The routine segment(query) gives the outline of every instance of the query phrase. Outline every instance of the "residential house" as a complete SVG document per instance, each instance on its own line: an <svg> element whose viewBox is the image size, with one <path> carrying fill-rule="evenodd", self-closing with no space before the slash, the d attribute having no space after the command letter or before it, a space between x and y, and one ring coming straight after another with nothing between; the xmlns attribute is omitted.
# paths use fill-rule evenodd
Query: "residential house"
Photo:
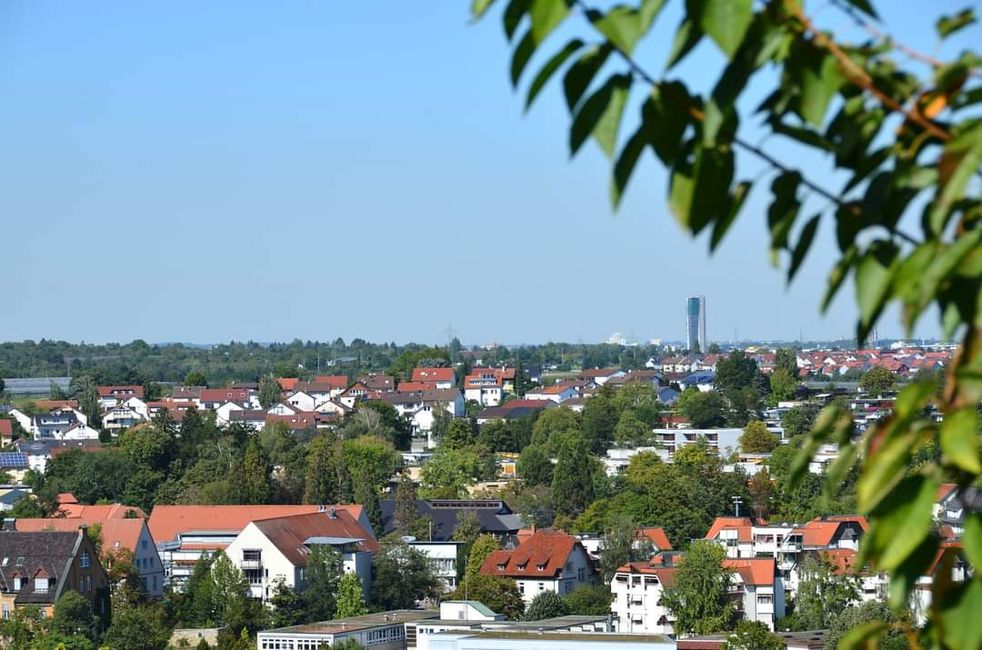
<svg viewBox="0 0 982 650"><path fill-rule="evenodd" d="M4 620L10 618L13 611L28 606L38 606L45 617L52 617L55 603L67 590L75 590L91 603L94 614L107 617L110 609L108 581L95 549L84 528L72 532L25 532L5 530L0 531L0 614Z"/></svg>
<svg viewBox="0 0 982 650"><path fill-rule="evenodd" d="M230 402L234 403L244 409L260 408L257 392L251 389L242 387L229 387L231 388L200 389L197 399L193 400L199 409L214 410Z"/></svg>
<svg viewBox="0 0 982 650"><path fill-rule="evenodd" d="M249 522L224 550L231 561L242 570L249 584L250 596L268 604L275 592L276 584L281 581L287 586L299 592L306 587L306 569L311 548L315 546L329 546L340 553L344 572L357 574L362 582L363 592L367 598L370 593L372 556L380 547L372 534L347 510L330 506L321 511L263 519Z"/></svg>
<svg viewBox="0 0 982 650"><path fill-rule="evenodd" d="M466 401L474 401L484 406L496 406L502 402L504 391L504 379L498 369L490 368L476 368L464 378L464 392Z"/></svg>
<svg viewBox="0 0 982 650"><path fill-rule="evenodd" d="M517 399L513 399L497 406L487 407L477 415L477 424L482 425L493 420L504 420L509 421L529 417L536 417L548 408L553 408L557 406L556 402L549 400Z"/></svg>
<svg viewBox="0 0 982 650"><path fill-rule="evenodd" d="M144 396L144 387L137 385L123 385L121 386L98 386L97 391L99 404L104 409L112 408L124 402L133 397L143 400Z"/></svg>
<svg viewBox="0 0 982 650"><path fill-rule="evenodd" d="M731 571L731 593L738 597L738 609L747 620L761 622L773 632L777 620L785 617L785 587L774 558L756 558L736 559L728 558L723 561L723 566Z"/></svg>
<svg viewBox="0 0 982 650"><path fill-rule="evenodd" d="M526 604L530 603L540 592L553 591L564 597L579 587L597 583L598 579L595 563L578 540L565 532L553 529L538 529L526 538L515 549L494 551L485 560L480 570L482 574L511 578L515 580Z"/></svg>
<svg viewBox="0 0 982 650"><path fill-rule="evenodd" d="M27 532L55 531L76 532L82 524L90 528L99 525L102 551L104 556L125 550L131 552L133 564L141 579L144 592L151 598L162 597L164 588L164 571L159 555L144 518L140 517L122 518L110 516L100 517L96 510L90 510L89 515L71 518L64 517L15 519L14 530Z"/></svg>
<svg viewBox="0 0 982 650"><path fill-rule="evenodd" d="M80 412L66 407L48 412L38 413L33 416L29 430L36 439L63 439L65 432L80 423L87 423L87 418Z"/></svg>
<svg viewBox="0 0 982 650"><path fill-rule="evenodd" d="M13 441L13 421L8 419L0 419L0 446L5 446L11 444Z"/></svg>
<svg viewBox="0 0 982 650"><path fill-rule="evenodd" d="M148 522L151 535L155 541L164 566L165 580L180 590L199 560L226 548L250 522L299 514L325 512L328 506L316 505L161 505L154 507ZM357 505L342 505L335 508L349 512L365 530L371 532L371 526L361 506Z"/></svg>
<svg viewBox="0 0 982 650"><path fill-rule="evenodd" d="M19 451L12 451L10 452L0 452L0 471L5 472L10 476L11 480L19 484L23 483L27 470L32 469L29 457L26 453Z"/></svg>
<svg viewBox="0 0 982 650"><path fill-rule="evenodd" d="M476 517L481 531L501 539L513 537L524 525L520 516L514 513L504 501L492 499L440 499L428 500L418 499L417 504L418 516L431 522L426 538L433 541L451 541L462 518L472 516ZM382 518L382 526L381 535L388 535L396 530L397 524L395 514L397 502L393 499L383 499L380 503Z"/></svg>
<svg viewBox="0 0 982 650"><path fill-rule="evenodd" d="M369 390L383 392L387 392L394 391L396 387L396 381L394 376L378 373L368 373L359 377L358 382L362 384Z"/></svg>
<svg viewBox="0 0 982 650"><path fill-rule="evenodd" d="M46 470L47 462L59 454L76 449L85 452L92 452L101 450L102 446L98 440L63 440L45 439L41 440L19 439L13 444L16 450L26 455L29 468L43 474Z"/></svg>
<svg viewBox="0 0 982 650"><path fill-rule="evenodd" d="M431 367L427 368L414 368L412 373L411 382L420 382L433 383L435 389L449 389L455 387L456 383L456 374L453 368L447 367Z"/></svg>
<svg viewBox="0 0 982 650"><path fill-rule="evenodd" d="M634 562L623 565L616 570L610 584L612 597L611 610L616 630L623 633L674 634L674 619L671 614L660 602L666 588L672 588L677 569L671 561L666 562L657 554L650 562Z"/></svg>
<svg viewBox="0 0 982 650"><path fill-rule="evenodd" d="M240 423L245 425L258 432L262 430L265 426L268 415L266 411L257 409L253 410L236 409L229 412L229 423Z"/></svg>
<svg viewBox="0 0 982 650"><path fill-rule="evenodd" d="M467 559L463 554L465 542L455 541L434 541L415 539L407 539L406 543L410 547L420 552L427 557L434 573L441 583L441 588L444 593L452 592L458 585L457 576L458 578L459 561Z"/></svg>
<svg viewBox="0 0 982 650"><path fill-rule="evenodd" d="M593 382L598 386L602 386L612 380L625 377L626 372L618 368L595 368L593 369L584 369L577 375L577 379Z"/></svg>
<svg viewBox="0 0 982 650"><path fill-rule="evenodd" d="M579 381L567 381L558 383L554 385L538 387L533 390L527 392L525 396L525 400L548 400L560 404L574 398L580 395L583 383Z"/></svg>
<svg viewBox="0 0 982 650"><path fill-rule="evenodd" d="M414 432L430 432L434 421L434 410L441 410L453 417L463 417L466 413L464 398L460 391L456 389L436 389L411 393L403 392L382 393L382 399L394 407L399 414L411 422Z"/></svg>
<svg viewBox="0 0 982 650"><path fill-rule="evenodd" d="M107 409L102 416L102 420L103 428L114 435L125 429L131 428L136 425L145 422L149 419L147 410L143 414L136 408L125 403L120 403ZM148 408L144 403L144 409Z"/></svg>
<svg viewBox="0 0 982 650"><path fill-rule="evenodd" d="M8 489L4 488L0 497L0 512L9 512L22 498L31 498L32 490L29 488L18 488ZM0 469L3 469L3 465L2 456L10 452L0 452Z"/></svg>

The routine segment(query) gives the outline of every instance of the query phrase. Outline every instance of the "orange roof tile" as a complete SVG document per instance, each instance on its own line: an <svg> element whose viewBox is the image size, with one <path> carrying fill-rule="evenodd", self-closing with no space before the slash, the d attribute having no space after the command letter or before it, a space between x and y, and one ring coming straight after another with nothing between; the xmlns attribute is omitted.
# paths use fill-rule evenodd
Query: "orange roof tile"
<svg viewBox="0 0 982 650"><path fill-rule="evenodd" d="M12 422L6 419L0 419L0 436L5 437L10 437L13 435Z"/></svg>
<svg viewBox="0 0 982 650"><path fill-rule="evenodd" d="M280 386L282 391L293 391L299 381L299 378L277 378L277 382L278 382Z"/></svg>
<svg viewBox="0 0 982 650"><path fill-rule="evenodd" d="M56 518L27 518L15 520L15 527L16 531L35 532L51 531L66 532L73 532L83 525L91 526L99 525L101 529L100 534L103 550L107 551L119 548L125 548L135 552L141 532L145 524L145 520L140 518L122 519Z"/></svg>
<svg viewBox="0 0 982 650"><path fill-rule="evenodd" d="M63 503L59 501L57 517L71 519L84 519L94 521L103 521L111 519L123 519L136 517L142 519L146 519L146 513L138 507L119 504L84 505L76 502Z"/></svg>
<svg viewBox="0 0 982 650"><path fill-rule="evenodd" d="M454 372L453 368L430 367L428 368L414 368L412 374L412 382L450 382L454 381Z"/></svg>
<svg viewBox="0 0 982 650"><path fill-rule="evenodd" d="M718 538L720 531L736 529L738 534L737 539L742 542L750 542L752 535L752 523L750 519L746 517L717 517L714 521L704 539L714 539Z"/></svg>
<svg viewBox="0 0 982 650"><path fill-rule="evenodd" d="M147 522L152 536L157 543L175 540L178 535L192 531L241 531L249 522L293 515L315 513L323 507L315 504L307 505L159 505L154 508ZM361 505L338 505L336 509L347 511L356 519L360 517L362 509Z"/></svg>
<svg viewBox="0 0 982 650"><path fill-rule="evenodd" d="M734 559L728 558L723 561L723 567L732 569L739 575L744 584L757 585L755 586L773 585L776 569L776 564L773 558Z"/></svg>
<svg viewBox="0 0 982 650"><path fill-rule="evenodd" d="M482 565L480 572L487 575L496 575L515 578L544 576L555 577L561 573L569 556L576 546L580 544L578 540L565 532L553 529L539 529L513 550L496 550L487 557Z"/></svg>
<svg viewBox="0 0 982 650"><path fill-rule="evenodd" d="M653 544L657 550L661 551L668 550L672 550L672 546L668 539L664 529L659 527L648 527L638 529L637 536L645 538Z"/></svg>

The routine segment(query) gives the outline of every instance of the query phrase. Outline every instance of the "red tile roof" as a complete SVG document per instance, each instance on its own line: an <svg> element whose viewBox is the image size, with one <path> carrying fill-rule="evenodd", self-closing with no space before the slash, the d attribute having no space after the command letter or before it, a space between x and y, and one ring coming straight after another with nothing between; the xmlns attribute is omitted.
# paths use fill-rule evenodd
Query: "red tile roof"
<svg viewBox="0 0 982 650"><path fill-rule="evenodd" d="M828 549L820 552L820 556L832 569L834 573L842 575L855 575L858 571L858 567L856 566L857 552L851 549L845 548L839 549Z"/></svg>
<svg viewBox="0 0 982 650"><path fill-rule="evenodd" d="M559 577L571 553L580 542L575 538L565 532L553 529L541 529L536 531L516 548L512 550L497 550L490 554L485 560L480 570L482 574L516 578L535 577Z"/></svg>
<svg viewBox="0 0 982 650"><path fill-rule="evenodd" d="M12 437L13 434L12 423L10 420L4 419L0 419L0 436L5 437Z"/></svg>
<svg viewBox="0 0 982 650"><path fill-rule="evenodd" d="M113 504L87 505L76 502L64 502L58 501L58 517L72 519L82 519L96 521L104 521L112 519L123 519L135 517L146 520L147 515L141 508L117 503Z"/></svg>
<svg viewBox="0 0 982 650"><path fill-rule="evenodd" d="M617 569L616 573L625 573L649 575L657 576L659 581L665 587L670 587L674 586L674 581L677 568L667 568L653 565L648 562L632 562L621 566Z"/></svg>
<svg viewBox="0 0 982 650"><path fill-rule="evenodd" d="M717 517L714 521L704 539L718 539L720 531L737 529L737 540L743 542L751 542L752 524L750 519L746 517Z"/></svg>
<svg viewBox="0 0 982 650"><path fill-rule="evenodd" d="M731 558L727 558L723 562L724 567L732 569L735 573L739 574L744 584L759 586L773 585L776 569L776 561L772 558L735 559Z"/></svg>
<svg viewBox="0 0 982 650"><path fill-rule="evenodd" d="M865 517L853 515L840 515L814 519L796 529L795 532L801 534L803 545L807 547L823 547L831 543L842 524L852 522L858 524L863 531L867 531L869 526Z"/></svg>
<svg viewBox="0 0 982 650"><path fill-rule="evenodd" d="M435 381L414 381L400 382L397 388L398 392L420 392L424 391L435 390L437 385Z"/></svg>
<svg viewBox="0 0 982 650"><path fill-rule="evenodd" d="M217 403L220 402L249 402L250 398L250 393L249 389L241 388L217 388L215 389L201 389L199 398L201 402Z"/></svg>
<svg viewBox="0 0 982 650"><path fill-rule="evenodd" d="M16 531L35 532L51 531L66 532L73 532L83 525L91 526L99 524L102 547L104 551L121 548L125 548L135 552L141 532L145 524L145 520L141 518L121 519L101 519L96 517L64 518L31 518L15 520L15 527Z"/></svg>
<svg viewBox="0 0 982 650"><path fill-rule="evenodd" d="M638 529L636 534L640 538L644 538L651 542L658 551L672 550L672 546L663 528L659 527L648 527Z"/></svg>
<svg viewBox="0 0 982 650"><path fill-rule="evenodd" d="M414 368L412 375L412 381L417 382L454 382L455 376L453 368L447 368L431 367L429 368Z"/></svg>
<svg viewBox="0 0 982 650"><path fill-rule="evenodd" d="M277 382L278 382L280 386L282 391L293 391L300 379L296 378L277 378Z"/></svg>
<svg viewBox="0 0 982 650"><path fill-rule="evenodd" d="M142 399L144 396L144 390L142 386L138 385L114 385L110 386L97 386L97 392L100 397L112 396L129 398L134 396Z"/></svg>
<svg viewBox="0 0 982 650"><path fill-rule="evenodd" d="M157 543L176 540L177 535L193 531L240 531L251 521L295 515L319 512L323 506L311 505L159 505L154 508L148 521L151 534ZM337 505L336 509L347 511L357 520L363 510L361 505Z"/></svg>
<svg viewBox="0 0 982 650"><path fill-rule="evenodd" d="M317 375L315 378L313 383L320 384L325 384L330 386L335 390L343 390L347 388L348 384L348 377L345 375Z"/></svg>
<svg viewBox="0 0 982 650"><path fill-rule="evenodd" d="M376 552L380 546L369 532L365 530L351 514L343 509L339 508L335 510L335 518L331 518L327 512L317 512L264 519L254 523L286 557L294 566L306 566L308 554L304 545L307 540L313 537L357 538L361 540L357 545L360 551Z"/></svg>

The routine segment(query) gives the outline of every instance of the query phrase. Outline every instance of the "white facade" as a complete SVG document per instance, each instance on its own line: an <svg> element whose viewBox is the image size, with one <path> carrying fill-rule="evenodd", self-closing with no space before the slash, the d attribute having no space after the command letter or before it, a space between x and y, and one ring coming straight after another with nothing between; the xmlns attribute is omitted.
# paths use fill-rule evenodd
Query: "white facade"
<svg viewBox="0 0 982 650"><path fill-rule="evenodd" d="M674 621L667 609L660 605L660 600L666 587L662 578L670 572L665 569L616 572L610 586L612 596L611 609L618 632L656 634L674 634Z"/></svg>
<svg viewBox="0 0 982 650"><path fill-rule="evenodd" d="M302 591L305 586L305 566L297 566L256 526L255 522L250 522L225 549L226 554L235 566L242 570L249 583L251 597L260 599L265 603L269 602L277 582L281 580L289 587L297 591ZM352 550L348 544L339 544L335 547L341 551L343 569L345 573L355 573L361 580L366 601L370 592L371 578L371 554L365 551Z"/></svg>
<svg viewBox="0 0 982 650"><path fill-rule="evenodd" d="M582 546L577 544L568 557L561 573L557 576L528 576L514 577L527 607L537 595L545 591L553 591L564 597L583 585L593 584L595 573L591 562Z"/></svg>
<svg viewBox="0 0 982 650"><path fill-rule="evenodd" d="M457 575L459 552L464 543L459 542L409 541L407 545L423 553L428 559L435 574L442 581L442 588L444 592L450 592L457 588Z"/></svg>
<svg viewBox="0 0 982 650"><path fill-rule="evenodd" d="M500 385L489 386L469 387L465 389L465 397L466 401L475 401L479 403L483 406L498 406L501 402L503 389Z"/></svg>

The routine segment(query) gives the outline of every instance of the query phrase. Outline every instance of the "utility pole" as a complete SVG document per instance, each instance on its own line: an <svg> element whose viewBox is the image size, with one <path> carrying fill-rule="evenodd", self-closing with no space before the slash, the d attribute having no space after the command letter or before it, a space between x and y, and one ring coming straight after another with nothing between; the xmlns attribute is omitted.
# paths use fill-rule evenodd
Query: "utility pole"
<svg viewBox="0 0 982 650"><path fill-rule="evenodd" d="M735 517L739 517L739 510L742 503L742 498L738 496L731 497L733 502L735 511Z"/></svg>

